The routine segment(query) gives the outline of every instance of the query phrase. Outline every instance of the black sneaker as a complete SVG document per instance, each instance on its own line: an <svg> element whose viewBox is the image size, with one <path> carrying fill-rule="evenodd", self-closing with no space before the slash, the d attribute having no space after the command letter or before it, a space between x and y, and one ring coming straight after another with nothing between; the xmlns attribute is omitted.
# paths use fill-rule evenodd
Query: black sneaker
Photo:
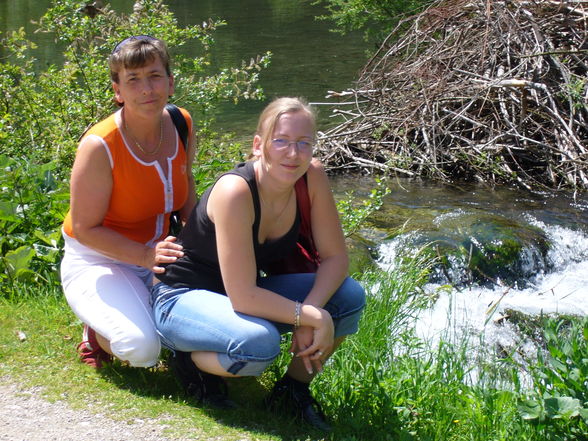
<svg viewBox="0 0 588 441"><path fill-rule="evenodd" d="M325 416L318 402L311 395L307 384L302 383L285 376L275 384L270 394L265 401L269 409L274 410L281 410L297 416L312 426L322 431L330 432L332 428L327 421Z"/></svg>
<svg viewBox="0 0 588 441"><path fill-rule="evenodd" d="M186 394L195 397L197 401L215 408L222 409L231 409L237 407L236 403L228 398L228 387L225 381L222 377L201 371L193 362L189 353L177 351L171 354L168 360L168 365L173 371L180 382Z"/></svg>

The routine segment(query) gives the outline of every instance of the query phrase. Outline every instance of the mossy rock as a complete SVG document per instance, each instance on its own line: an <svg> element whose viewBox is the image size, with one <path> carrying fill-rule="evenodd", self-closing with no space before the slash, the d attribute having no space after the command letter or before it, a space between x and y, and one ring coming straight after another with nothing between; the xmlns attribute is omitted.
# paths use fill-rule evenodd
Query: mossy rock
<svg viewBox="0 0 588 441"><path fill-rule="evenodd" d="M492 285L499 284L523 286L535 275L548 269L547 253L551 244L545 233L537 227L500 216L486 213L459 210L436 217L429 227L410 232L404 234L404 245L413 248L426 248L437 261L431 274L431 282L450 283L456 286L462 286L474 283L482 285Z"/></svg>
<svg viewBox="0 0 588 441"><path fill-rule="evenodd" d="M376 267L376 263L374 257L374 249L376 248L376 244L372 242L358 237L354 236L346 239L347 250L349 257L349 274L361 273L361 274Z"/></svg>

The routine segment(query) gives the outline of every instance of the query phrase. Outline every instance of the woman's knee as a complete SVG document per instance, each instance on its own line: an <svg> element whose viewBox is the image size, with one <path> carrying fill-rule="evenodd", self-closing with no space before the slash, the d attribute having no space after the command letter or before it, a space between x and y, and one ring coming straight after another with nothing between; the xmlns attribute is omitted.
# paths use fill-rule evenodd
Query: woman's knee
<svg viewBox="0 0 588 441"><path fill-rule="evenodd" d="M249 331L246 337L240 340L235 340L229 347L226 353L219 355L219 361L225 370L235 375L244 376L258 376L277 358L280 353L281 347L281 338L279 333L275 327L271 326L260 326L255 328L255 331Z"/></svg>
<svg viewBox="0 0 588 441"><path fill-rule="evenodd" d="M142 333L128 334L119 339L113 339L110 343L113 354L120 359L128 362L131 366L138 367L149 367L157 364L161 348L161 344L157 334L155 332L151 333Z"/></svg>
<svg viewBox="0 0 588 441"><path fill-rule="evenodd" d="M348 313L360 311L365 307L366 297L365 291L361 284L351 277L347 277L342 284L338 291L340 309Z"/></svg>
<svg viewBox="0 0 588 441"><path fill-rule="evenodd" d="M365 291L361 285L354 279L348 277L341 286L334 297L333 302L326 305L325 308L332 314L335 324L335 336L340 337L356 333L358 329L359 322L365 305L366 299Z"/></svg>
<svg viewBox="0 0 588 441"><path fill-rule="evenodd" d="M279 332L275 327L262 319L262 324L255 326L248 326L245 333L240 336L229 345L228 352L229 356L234 357L252 359L263 361L268 360L272 361L279 354L280 350L281 337Z"/></svg>

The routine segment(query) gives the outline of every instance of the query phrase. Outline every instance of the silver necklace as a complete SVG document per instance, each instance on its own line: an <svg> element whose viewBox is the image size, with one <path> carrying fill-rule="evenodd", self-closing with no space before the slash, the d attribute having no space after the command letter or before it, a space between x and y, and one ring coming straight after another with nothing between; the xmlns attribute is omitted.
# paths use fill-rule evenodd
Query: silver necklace
<svg viewBox="0 0 588 441"><path fill-rule="evenodd" d="M131 139L144 154L149 155L154 155L159 152L162 144L163 136L163 115L160 119L160 134L159 141L157 146L154 150L149 152L145 150L137 140L133 137L128 128L125 116L124 115L124 109L123 111L123 118L125 131Z"/></svg>

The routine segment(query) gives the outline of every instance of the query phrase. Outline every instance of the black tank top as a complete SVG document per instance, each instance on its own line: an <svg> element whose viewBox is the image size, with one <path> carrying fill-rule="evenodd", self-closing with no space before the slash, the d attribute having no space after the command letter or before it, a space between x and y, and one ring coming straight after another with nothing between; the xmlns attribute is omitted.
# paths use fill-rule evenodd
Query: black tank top
<svg viewBox="0 0 588 441"><path fill-rule="evenodd" d="M207 203L213 185L205 191L197 205L193 210L186 224L178 237L178 241L184 248L184 256L173 263L167 265L165 273L157 275L158 279L174 288L185 287L192 289L204 289L220 293L226 294L222 280L218 259L215 230L215 226L207 214ZM260 202L254 170L253 162L246 162L237 165L234 169L224 174L235 174L241 176L248 183L252 195L255 217L252 227L252 237L258 275L267 263L277 260L291 251L295 246L298 235L300 223L300 216L298 209L294 223L288 232L280 238L267 240L261 245L258 240L261 210Z"/></svg>

